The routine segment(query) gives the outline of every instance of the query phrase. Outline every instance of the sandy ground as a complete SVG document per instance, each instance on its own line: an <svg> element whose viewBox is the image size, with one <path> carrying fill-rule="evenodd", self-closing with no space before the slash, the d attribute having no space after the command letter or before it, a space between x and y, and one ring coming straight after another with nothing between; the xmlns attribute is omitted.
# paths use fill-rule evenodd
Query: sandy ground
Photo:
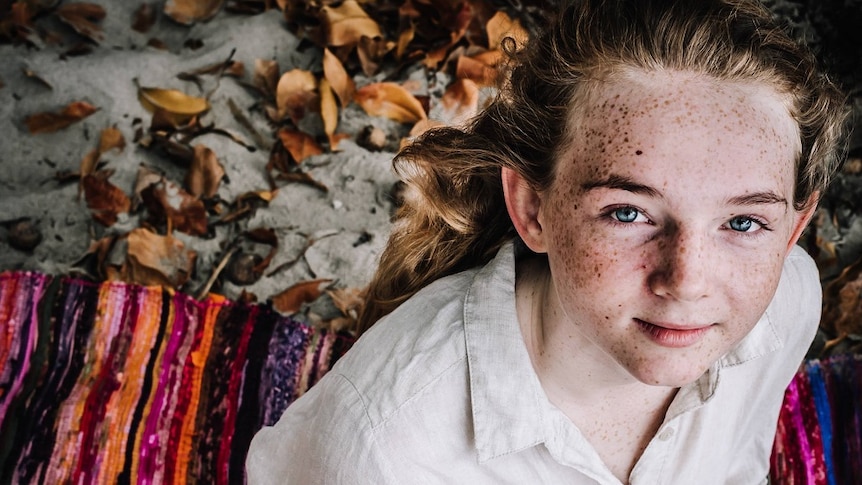
<svg viewBox="0 0 862 485"><path fill-rule="evenodd" d="M165 173L168 179L182 182L186 169L131 142L141 119L146 128L151 116L137 100L135 80L143 86L180 89L192 95L201 95L194 84L176 79L178 73L225 60L235 48L233 59L247 65L246 83L255 59L277 60L282 72L294 68L309 69L320 62L313 50L297 51L298 40L285 29L281 12L276 10L250 17L221 13L210 22L182 28L163 16L152 30L143 35L128 28L137 2L99 2L108 11L103 23L105 41L88 55L60 60L60 55L68 46L48 47L38 50L0 44L0 77L6 86L0 90L0 200L0 221L29 217L38 222L44 240L30 253L9 247L6 234L0 234L0 268L37 270L55 274L68 273L87 250L91 241L112 233L123 234L140 225L140 213L124 216L110 229L92 220L85 202L78 197L78 183L61 183L53 179L59 171L77 171L83 156L96 146L101 129L116 125L129 143L122 152L110 152L104 158L115 172L110 181L130 195L140 163ZM275 229L281 247L268 272L300 256L310 239L316 240L296 263L243 288L227 282L213 289L235 299L243 289L263 300L297 282L314 278L332 278L345 287L362 286L371 275L374 262L388 235L392 206L389 196L395 178L391 170L392 151L371 152L352 141L363 127L376 123L393 137L388 141L394 148L404 127L385 119L369 117L355 104L343 115L339 131L353 136L340 144L340 152L315 156L303 162L307 172L330 189L327 193L301 184L284 184L269 206L257 210L253 217L236 224L216 227L213 238L193 237L174 231L198 256L195 273L184 289L194 294L206 282L228 243L244 230L265 227ZM239 194L268 188L264 170L270 151L262 149L252 152L223 136L205 134L197 141L213 149L224 166L228 179L220 185L219 197L233 201ZM272 143L272 132L261 111L253 108L259 99L236 79L224 77L211 99L212 109L203 120L250 140L250 135L230 113L227 102L233 100ZM26 116L41 111L55 111L78 99L100 108L95 114L57 133L30 135L23 121ZM160 38L170 49L166 51L146 46L148 38ZM202 39L204 45L195 51L182 45L189 39ZM23 73L30 69L52 87Z"/></svg>

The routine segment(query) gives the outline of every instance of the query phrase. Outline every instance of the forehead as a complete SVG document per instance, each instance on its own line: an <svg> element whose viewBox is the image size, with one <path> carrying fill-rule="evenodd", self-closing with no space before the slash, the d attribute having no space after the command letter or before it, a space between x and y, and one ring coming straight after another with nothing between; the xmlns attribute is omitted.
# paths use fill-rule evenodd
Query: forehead
<svg viewBox="0 0 862 485"><path fill-rule="evenodd" d="M704 177L718 176L722 172L733 174L743 170L752 177L793 178L796 160L801 149L798 127L789 112L787 98L766 85L749 82L718 80L709 76L677 71L629 71L601 81L592 82L572 111L569 147L562 161L575 160L579 166L592 172L626 169L645 171L684 169L690 172L699 172Z"/></svg>

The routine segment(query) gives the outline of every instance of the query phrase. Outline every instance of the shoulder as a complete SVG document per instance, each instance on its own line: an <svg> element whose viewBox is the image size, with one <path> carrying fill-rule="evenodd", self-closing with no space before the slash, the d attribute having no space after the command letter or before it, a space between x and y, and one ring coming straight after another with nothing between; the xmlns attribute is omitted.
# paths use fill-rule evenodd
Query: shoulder
<svg viewBox="0 0 862 485"><path fill-rule="evenodd" d="M784 263L782 274L775 294L766 312L767 317L775 328L782 342L795 350L794 354L804 355L813 339L820 322L822 294L819 272L812 258L800 246L794 246Z"/></svg>

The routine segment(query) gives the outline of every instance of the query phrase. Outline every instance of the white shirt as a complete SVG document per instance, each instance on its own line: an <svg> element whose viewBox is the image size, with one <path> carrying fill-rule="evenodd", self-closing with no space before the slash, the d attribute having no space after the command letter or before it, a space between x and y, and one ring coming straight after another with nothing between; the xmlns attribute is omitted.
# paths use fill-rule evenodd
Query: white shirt
<svg viewBox="0 0 862 485"><path fill-rule="evenodd" d="M515 258L512 244L507 244L488 265L435 281L371 328L319 383L289 407L276 426L262 429L253 439L247 460L248 483L349 484L619 484L577 427L547 399L531 364L515 314ZM630 484L756 484L766 482L776 423L786 388L812 340L819 321L821 289L815 264L798 246L787 257L775 297L753 331L697 381L680 389L666 413L665 419L630 474Z"/></svg>

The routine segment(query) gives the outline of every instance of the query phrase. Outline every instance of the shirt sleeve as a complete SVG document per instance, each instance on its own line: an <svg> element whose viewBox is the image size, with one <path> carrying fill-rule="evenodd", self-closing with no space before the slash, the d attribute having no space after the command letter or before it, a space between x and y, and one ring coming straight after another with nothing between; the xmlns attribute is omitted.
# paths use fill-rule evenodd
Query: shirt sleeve
<svg viewBox="0 0 862 485"><path fill-rule="evenodd" d="M311 484L315 483L338 484L373 483L378 484L396 483L376 441L376 436L367 416L362 398L350 381L345 376L330 373L301 398L294 402L274 426L264 428L253 438L246 462L248 484Z"/></svg>

